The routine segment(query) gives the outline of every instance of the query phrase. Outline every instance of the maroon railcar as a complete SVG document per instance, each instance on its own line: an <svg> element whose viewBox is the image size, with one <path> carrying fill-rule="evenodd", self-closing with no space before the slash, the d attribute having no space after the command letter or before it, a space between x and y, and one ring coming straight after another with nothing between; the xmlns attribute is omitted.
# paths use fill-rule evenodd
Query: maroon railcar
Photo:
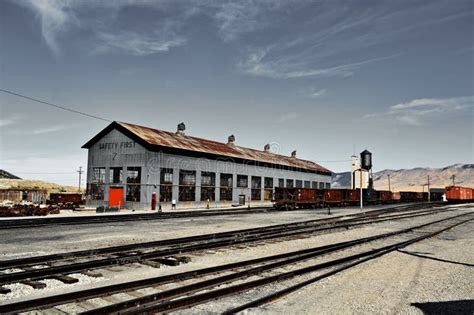
<svg viewBox="0 0 474 315"><path fill-rule="evenodd" d="M324 196L323 200L326 205L334 205L332 206L344 205L345 201L345 194L346 190L340 189L326 189L328 190L324 190Z"/></svg>
<svg viewBox="0 0 474 315"><path fill-rule="evenodd" d="M48 199L47 203L53 205L58 205L68 207L77 207L80 205L84 204L84 195L81 193L50 193L49 199Z"/></svg>

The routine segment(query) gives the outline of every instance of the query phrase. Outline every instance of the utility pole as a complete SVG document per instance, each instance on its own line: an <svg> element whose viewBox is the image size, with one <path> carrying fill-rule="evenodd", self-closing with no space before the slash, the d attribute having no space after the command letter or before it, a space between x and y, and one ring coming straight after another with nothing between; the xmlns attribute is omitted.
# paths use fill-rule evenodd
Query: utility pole
<svg viewBox="0 0 474 315"><path fill-rule="evenodd" d="M82 165L81 167L80 165L79 170L76 171L79 173L79 179L78 190L80 193L81 187L81 179L82 173L85 171L82 171Z"/></svg>
<svg viewBox="0 0 474 315"><path fill-rule="evenodd" d="M427 183L428 187L428 202L430 202L430 194L431 196L430 191L430 177L428 174L428 179Z"/></svg>
<svg viewBox="0 0 474 315"><path fill-rule="evenodd" d="M452 186L455 186L455 176L453 173L452 178L452 183L453 181Z"/></svg>
<svg viewBox="0 0 474 315"><path fill-rule="evenodd" d="M390 193L391 191L390 176L390 175L391 174L386 175L388 176L388 186Z"/></svg>

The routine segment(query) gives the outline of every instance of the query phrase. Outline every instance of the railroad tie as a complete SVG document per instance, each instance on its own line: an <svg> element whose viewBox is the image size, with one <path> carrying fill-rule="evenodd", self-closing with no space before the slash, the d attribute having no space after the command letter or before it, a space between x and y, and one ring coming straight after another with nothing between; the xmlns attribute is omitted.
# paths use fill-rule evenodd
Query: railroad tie
<svg viewBox="0 0 474 315"><path fill-rule="evenodd" d="M156 261L150 260L141 260L140 263L141 264L152 267L153 268L159 268L161 267L161 263Z"/></svg>
<svg viewBox="0 0 474 315"><path fill-rule="evenodd" d="M3 287L4 286L0 286L0 294L7 294L11 292L11 289Z"/></svg>
<svg viewBox="0 0 474 315"><path fill-rule="evenodd" d="M45 283L37 281L30 280L26 280L21 282L20 283L31 287L35 289L42 289L46 288L47 285Z"/></svg>
<svg viewBox="0 0 474 315"><path fill-rule="evenodd" d="M73 284L78 282L80 281L76 278L66 275L53 275L55 276L51 276L50 278L58 280L66 284Z"/></svg>
<svg viewBox="0 0 474 315"><path fill-rule="evenodd" d="M95 271L94 271L88 270L90 271L86 271L80 272L83 274L89 277L98 278L103 277L102 273Z"/></svg>
<svg viewBox="0 0 474 315"><path fill-rule="evenodd" d="M177 266L181 263L179 261L173 258L169 257L165 258L157 258L152 260L168 266Z"/></svg>

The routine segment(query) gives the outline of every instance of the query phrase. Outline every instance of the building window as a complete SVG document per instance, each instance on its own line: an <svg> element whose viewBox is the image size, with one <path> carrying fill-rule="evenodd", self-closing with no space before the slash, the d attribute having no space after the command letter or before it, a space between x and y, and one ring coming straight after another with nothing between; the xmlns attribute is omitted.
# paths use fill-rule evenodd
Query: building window
<svg viewBox="0 0 474 315"><path fill-rule="evenodd" d="M302 188L303 187L303 183L302 180L296 180L296 188Z"/></svg>
<svg viewBox="0 0 474 315"><path fill-rule="evenodd" d="M159 198L160 202L171 202L172 200L173 174L173 169L165 168L161 168L160 173L160 194Z"/></svg>
<svg viewBox="0 0 474 315"><path fill-rule="evenodd" d="M284 179L280 178L278 181L278 187L283 188L284 188Z"/></svg>
<svg viewBox="0 0 474 315"><path fill-rule="evenodd" d="M90 198L92 200L103 200L104 198L104 188L102 184L98 184L92 183L88 185L87 190L87 194Z"/></svg>
<svg viewBox="0 0 474 315"><path fill-rule="evenodd" d="M289 188L293 188L294 186L294 181L291 179L287 179L286 182L286 187Z"/></svg>
<svg viewBox="0 0 474 315"><path fill-rule="evenodd" d="M323 182L319 182L319 189L324 189L325 187L325 183Z"/></svg>
<svg viewBox="0 0 474 315"><path fill-rule="evenodd" d="M173 183L173 169L163 168L162 167L160 174L160 185L169 184L167 185L172 185Z"/></svg>
<svg viewBox="0 0 474 315"><path fill-rule="evenodd" d="M179 185L179 201L195 201L195 195L196 175L196 171L194 171L180 170Z"/></svg>
<svg viewBox="0 0 474 315"><path fill-rule="evenodd" d="M329 183L326 183L326 189L330 189L331 187L331 183L327 182Z"/></svg>
<svg viewBox="0 0 474 315"><path fill-rule="evenodd" d="M305 181L304 184L304 188L311 188L311 182L309 181Z"/></svg>
<svg viewBox="0 0 474 315"><path fill-rule="evenodd" d="M264 200L270 200L272 199L273 191L273 178L267 177L265 177L264 180Z"/></svg>
<svg viewBox="0 0 474 315"><path fill-rule="evenodd" d="M313 181L312 183L312 187L313 189L317 189L318 187L318 182L317 181Z"/></svg>
<svg viewBox="0 0 474 315"><path fill-rule="evenodd" d="M105 183L106 171L105 167L97 167L93 168L93 173L92 182L95 183Z"/></svg>
<svg viewBox="0 0 474 315"><path fill-rule="evenodd" d="M127 167L127 184L126 197L126 201L136 202L140 202L141 180L141 167Z"/></svg>
<svg viewBox="0 0 474 315"><path fill-rule="evenodd" d="M242 188L248 188L248 176L246 175L237 175L237 187Z"/></svg>
<svg viewBox="0 0 474 315"><path fill-rule="evenodd" d="M223 201L232 201L233 178L233 174L226 174L222 173L221 175L220 173L220 200Z"/></svg>
<svg viewBox="0 0 474 315"><path fill-rule="evenodd" d="M215 199L215 173L211 172L201 172L201 201L214 201Z"/></svg>
<svg viewBox="0 0 474 315"><path fill-rule="evenodd" d="M251 193L251 200L261 200L261 177L252 176L251 179L251 188L252 186Z"/></svg>
<svg viewBox="0 0 474 315"><path fill-rule="evenodd" d="M113 167L109 169L109 183L114 184L118 184L122 183L122 175L123 169L120 167Z"/></svg>

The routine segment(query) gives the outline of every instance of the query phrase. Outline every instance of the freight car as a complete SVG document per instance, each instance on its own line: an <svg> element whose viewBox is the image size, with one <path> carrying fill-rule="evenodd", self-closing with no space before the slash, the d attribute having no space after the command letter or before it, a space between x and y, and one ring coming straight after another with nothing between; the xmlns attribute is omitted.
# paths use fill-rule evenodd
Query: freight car
<svg viewBox="0 0 474 315"><path fill-rule="evenodd" d="M360 205L360 189L323 189L301 188L286 188L276 187L273 202L276 209L313 208L331 206L337 206ZM393 193L390 191L379 191L371 189L363 189L363 201L364 205L387 204L401 202L419 202L428 201L428 193L412 192L406 192Z"/></svg>
<svg viewBox="0 0 474 315"><path fill-rule="evenodd" d="M428 201L428 193L426 192L419 192L405 191L401 191L400 194L400 198L401 202L421 202Z"/></svg>
<svg viewBox="0 0 474 315"><path fill-rule="evenodd" d="M47 204L52 205L57 205L63 208L73 209L79 207L79 206L84 204L84 194L80 193L50 193L49 199L47 200Z"/></svg>
<svg viewBox="0 0 474 315"><path fill-rule="evenodd" d="M447 186L445 190L446 194L446 198L448 202L457 202L455 203L464 202L473 202L474 200L474 189L472 188L456 186Z"/></svg>

